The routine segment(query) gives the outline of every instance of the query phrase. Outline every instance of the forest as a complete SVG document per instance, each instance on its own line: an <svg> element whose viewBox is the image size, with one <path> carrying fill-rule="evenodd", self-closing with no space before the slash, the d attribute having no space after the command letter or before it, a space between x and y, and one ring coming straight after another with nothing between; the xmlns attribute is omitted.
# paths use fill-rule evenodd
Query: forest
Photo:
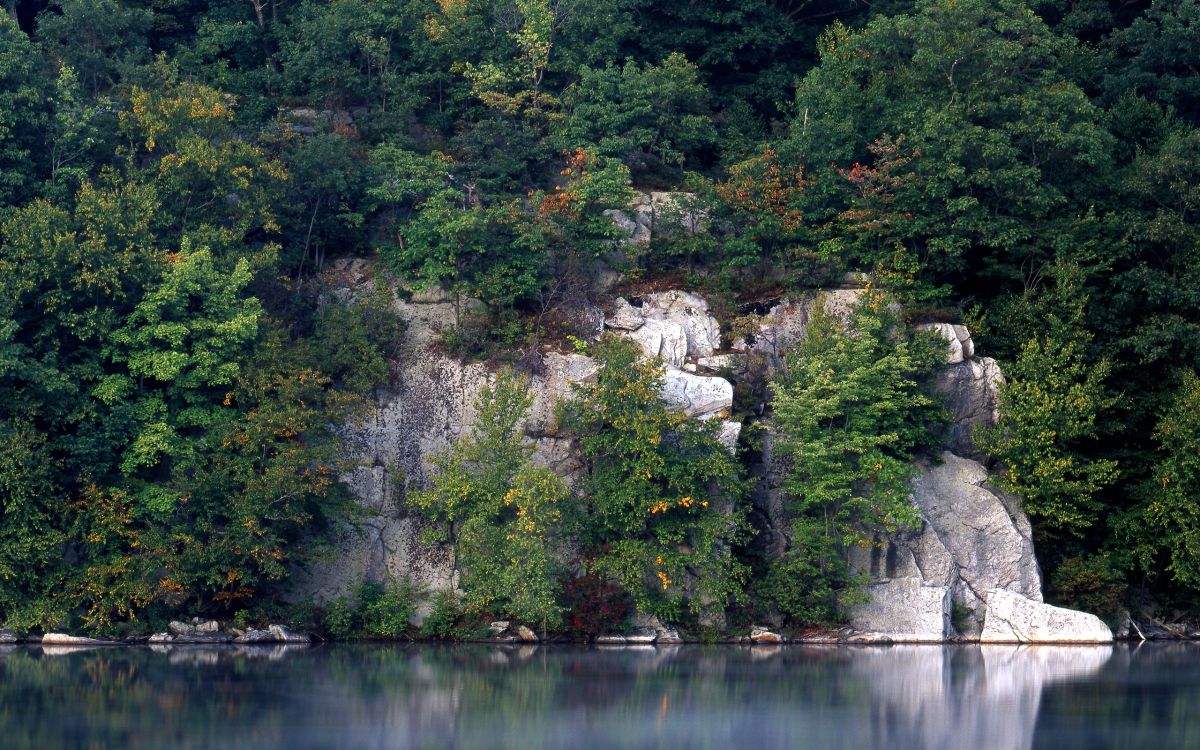
<svg viewBox="0 0 1200 750"><path fill-rule="evenodd" d="M290 572L317 559L323 534L354 516L336 426L365 412L399 350L404 330L382 299L333 302L322 273L336 258L367 257L416 290L436 285L481 301L440 343L461 357L510 364L518 350L546 342L570 348L582 335L563 312L586 296L597 258L631 278L687 284L734 312L865 272L874 294L856 313L857 338L821 323L774 392L782 440L799 458L790 479L798 553L768 565L738 553L751 531L736 509L719 514L699 497L717 484L732 503L747 489L742 470L704 426L684 425L654 397L655 370L612 341L592 347L607 371L563 416L582 442L590 479L576 492L531 465L512 429L526 405L519 374L496 382L475 435L443 458L441 479L410 503L453 535L472 571L461 601L437 601L430 632L448 634L461 613L506 614L550 629L577 627L628 608L703 622L711 609L773 607L798 624L835 623L853 577L837 559L863 527L904 525L909 460L926 447L936 410L918 384L938 355L904 324L945 318L964 323L1006 373L1000 424L979 438L1006 488L1025 499L1050 600L1113 618L1117 608L1200 611L1200 0L60 0L5 0L0 39L0 624L23 631L66 626L107 633L194 612L252 622L282 615ZM605 211L627 207L636 190L686 190L710 230L657 238L636 255L613 258L617 229ZM401 633L414 595L397 583L316 609L331 635ZM591 551L585 575L567 576L544 553L556 533ZM676 596L673 571L700 567L705 590ZM886 406L822 420L811 415L857 400ZM863 392L829 395L813 385L833 374Z"/></svg>

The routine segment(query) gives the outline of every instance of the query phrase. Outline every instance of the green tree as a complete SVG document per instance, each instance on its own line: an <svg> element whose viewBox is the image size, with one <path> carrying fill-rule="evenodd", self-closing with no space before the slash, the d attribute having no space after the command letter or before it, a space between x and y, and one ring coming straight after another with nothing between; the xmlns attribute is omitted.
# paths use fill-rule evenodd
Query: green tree
<svg viewBox="0 0 1200 750"><path fill-rule="evenodd" d="M1102 85L1107 96L1113 100L1128 92L1135 92L1174 109L1193 124L1200 123L1200 97L1196 94L1199 76L1195 61L1200 58L1200 3L1195 0L1155 1L1127 27L1114 29L1103 44L1116 56L1119 64L1112 66Z"/></svg>
<svg viewBox="0 0 1200 750"><path fill-rule="evenodd" d="M1117 466L1114 460L1089 457L1086 443L1098 437L1097 416L1115 406L1115 400L1106 392L1105 383L1110 367L1107 361L1089 358L1092 335L1083 327L1086 298L1079 268L1061 263L1052 270L1053 286L1035 298L1031 293L1021 302L1031 313L1037 329L1022 346L1016 360L1005 368L1008 381L999 388L1000 422L978 438L979 446L1003 464L1000 485L1024 498L1024 507L1042 530L1054 534L1081 535L1098 520L1102 507L1098 492L1117 477Z"/></svg>
<svg viewBox="0 0 1200 750"><path fill-rule="evenodd" d="M921 154L910 166L913 177L898 187L894 210L913 215L899 236L929 281L959 280L962 291L974 291L974 285L1021 284L1058 251L1075 243L1076 222L1087 212L1096 189L1103 186L1111 145L1098 110L1068 75L1076 42L1056 35L1020 0L989 2L982 0L921 0L912 13L876 18L858 33L836 23L821 36L821 63L798 84L786 154L817 166L818 194L843 181L831 163L847 169L856 162L881 166L867 148L886 134L905 137L906 148ZM836 215L836 203L826 209Z"/></svg>
<svg viewBox="0 0 1200 750"><path fill-rule="evenodd" d="M390 211L392 236L380 250L386 264L419 286L442 285L453 291L482 299L495 318L518 302L531 298L541 287L546 251L533 228L533 218L517 198L486 202L471 184L463 184L453 173L454 162L440 154L422 155L386 144L372 152L373 183L367 194Z"/></svg>
<svg viewBox="0 0 1200 750"><path fill-rule="evenodd" d="M150 28L151 14L147 9L132 8L115 0L62 0L51 4L38 18L37 39L60 63L75 70L88 97L94 100L138 66L148 62L146 34Z"/></svg>
<svg viewBox="0 0 1200 750"><path fill-rule="evenodd" d="M589 558L588 569L616 580L629 594L640 612L674 620L686 613L704 617L720 615L728 604L742 599L747 570L731 553L730 546L744 540L749 532L743 509L737 506L746 489L736 459L717 439L718 421L698 421L670 409L660 394L663 375L660 363L641 359L635 346L625 340L607 339L596 353L601 368L595 382L583 386L563 416L579 438L588 467L579 535Z"/></svg>
<svg viewBox="0 0 1200 750"><path fill-rule="evenodd" d="M912 461L917 452L933 446L930 427L939 420L939 405L923 390L922 381L945 361L944 342L906 331L883 293L871 290L863 293L845 322L827 310L819 297L803 340L787 356L783 375L772 385L775 449L789 467L783 484L793 519L789 551L767 572L764 591L786 615L804 623L835 620L852 578L846 566L845 548L867 543L871 530L893 531L919 524L919 514L910 497L909 482L918 471Z"/></svg>
<svg viewBox="0 0 1200 750"><path fill-rule="evenodd" d="M521 425L532 400L525 382L508 373L500 373L494 385L482 390L476 402L477 418L471 433L435 459L436 474L429 490L411 495L410 502L427 516L447 526L454 546L466 607L471 613L511 617L521 621L540 624L544 630L558 626L561 618L558 548L562 542L562 517L568 494L561 480L547 469L532 466L532 449L522 441Z"/></svg>
<svg viewBox="0 0 1200 750"><path fill-rule="evenodd" d="M639 65L631 61L622 67L586 68L580 69L580 80L565 93L567 115L556 133L566 147L592 146L599 154L618 157L637 173L680 169L691 155L714 142L708 102L708 93L699 77L697 68L681 54L671 53L658 65Z"/></svg>
<svg viewBox="0 0 1200 750"><path fill-rule="evenodd" d="M19 27L14 17L0 13L0 208L12 205L31 193L31 189L40 172L43 156L39 147L39 136L46 117L44 102L49 92L50 82L43 74L40 55L30 40Z"/></svg>
<svg viewBox="0 0 1200 750"><path fill-rule="evenodd" d="M1184 372L1174 398L1155 429L1154 437L1159 447L1158 458L1148 477L1137 490L1138 503L1122 515L1117 524L1117 537L1139 568L1150 577L1166 572L1170 582L1192 593L1200 589L1200 501L1196 489L1200 482L1200 377L1190 370Z"/></svg>
<svg viewBox="0 0 1200 750"><path fill-rule="evenodd" d="M119 112L120 132L125 143L122 149L127 177L153 184L162 205L155 228L164 244L175 245L187 236L221 256L244 252L247 236L278 233L277 209L288 176L281 161L269 157L262 148L241 135L234 127L234 99L206 85L179 80L178 71L161 56L153 69L153 85L132 85L127 110Z"/></svg>

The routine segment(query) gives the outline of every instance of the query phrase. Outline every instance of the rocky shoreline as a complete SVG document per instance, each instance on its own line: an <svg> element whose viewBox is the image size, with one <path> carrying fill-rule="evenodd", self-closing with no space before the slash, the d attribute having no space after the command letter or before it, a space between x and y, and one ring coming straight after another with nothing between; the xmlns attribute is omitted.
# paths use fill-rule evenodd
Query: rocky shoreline
<svg viewBox="0 0 1200 750"><path fill-rule="evenodd" d="M730 635L714 639L690 638L668 625L637 627L627 632L601 635L590 640L559 637L544 639L528 626L501 621L491 623L487 637L465 640L460 643L502 646L542 644L551 645L588 645L605 648L671 646L689 644L773 646L792 645L825 645L829 646L954 645L1099 645L1117 642L1164 641L1200 641L1200 625L1193 623L1168 623L1152 620L1142 624L1123 616L1122 626L1110 638L1038 640L998 637L972 638L960 637L937 641L904 638L878 633L865 633L849 628L789 636L767 627L753 626L746 635ZM57 632L19 635L8 629L0 629L0 646L107 647L152 646L306 646L329 641L279 625L271 625L264 629L223 628L217 621L190 623L172 622L168 632L131 635L118 640L80 636ZM378 643L446 643L438 639L373 640Z"/></svg>

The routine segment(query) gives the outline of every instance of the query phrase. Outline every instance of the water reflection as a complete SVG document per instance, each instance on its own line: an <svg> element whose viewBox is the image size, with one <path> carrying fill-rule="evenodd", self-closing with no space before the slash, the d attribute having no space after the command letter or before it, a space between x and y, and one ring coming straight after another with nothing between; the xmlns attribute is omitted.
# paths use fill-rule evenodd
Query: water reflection
<svg viewBox="0 0 1200 750"><path fill-rule="evenodd" d="M635 649L345 646L156 647L143 649L82 649L0 647L0 734L5 748L289 748L572 748L968 748L972 750L1088 747L1199 747L1200 643L1132 649L1124 647L692 647Z"/></svg>

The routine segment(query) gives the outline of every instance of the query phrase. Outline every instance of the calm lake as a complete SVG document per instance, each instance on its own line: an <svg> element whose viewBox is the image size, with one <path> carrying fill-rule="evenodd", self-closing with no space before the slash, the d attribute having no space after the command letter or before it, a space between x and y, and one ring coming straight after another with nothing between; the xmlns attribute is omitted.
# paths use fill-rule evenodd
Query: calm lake
<svg viewBox="0 0 1200 750"><path fill-rule="evenodd" d="M70 748L238 748L303 750L310 748L492 748L589 750L593 748L772 748L1005 749L1200 748L1200 647L1200 643L1102 647L897 646L889 647L784 646L776 647L690 646L606 650L559 646L296 646L75 649L0 646L0 745L7 750Z"/></svg>

